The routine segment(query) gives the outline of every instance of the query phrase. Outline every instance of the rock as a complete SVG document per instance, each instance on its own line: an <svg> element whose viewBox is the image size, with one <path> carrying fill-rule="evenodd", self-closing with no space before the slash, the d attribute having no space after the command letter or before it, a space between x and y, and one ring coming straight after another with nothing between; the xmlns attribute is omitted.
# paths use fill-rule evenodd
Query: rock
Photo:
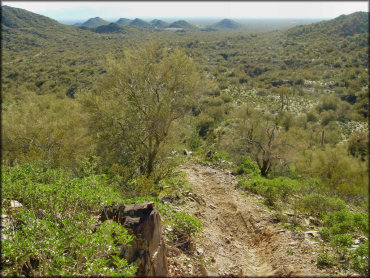
<svg viewBox="0 0 370 278"><path fill-rule="evenodd" d="M130 263L134 263L138 268L136 276L167 276L168 272L166 254L166 247L161 232L161 219L158 211L153 202L146 202L146 203L126 205L122 204L115 207L105 207L101 212L100 217L100 221L112 220L123 225L135 235L134 239L130 244L130 246L123 246L121 250L120 256L125 258Z"/></svg>
<svg viewBox="0 0 370 278"><path fill-rule="evenodd" d="M192 264L190 264L189 263L188 268L192 268Z"/></svg>
<svg viewBox="0 0 370 278"><path fill-rule="evenodd" d="M367 239L368 238L364 236L360 236L358 240L359 240L360 243L362 243L366 241Z"/></svg>
<svg viewBox="0 0 370 278"><path fill-rule="evenodd" d="M11 208L20 208L24 206L19 202L16 200L11 200L10 203Z"/></svg>
<svg viewBox="0 0 370 278"><path fill-rule="evenodd" d="M310 224L317 226L320 226L321 225L321 221L318 219L311 216L309 218Z"/></svg>
<svg viewBox="0 0 370 278"><path fill-rule="evenodd" d="M204 253L204 250L202 248L198 248L197 251L198 254L200 255Z"/></svg>
<svg viewBox="0 0 370 278"><path fill-rule="evenodd" d="M311 237L318 238L319 236L319 235L318 231L309 231L305 232L305 234Z"/></svg>
<svg viewBox="0 0 370 278"><path fill-rule="evenodd" d="M187 156L188 155L188 151L185 149L184 148L183 154Z"/></svg>
<svg viewBox="0 0 370 278"><path fill-rule="evenodd" d="M283 229L279 230L278 229L277 233L285 232L285 230Z"/></svg>
<svg viewBox="0 0 370 278"><path fill-rule="evenodd" d="M293 211L289 210L283 213L286 215L289 216L294 216L295 215Z"/></svg>

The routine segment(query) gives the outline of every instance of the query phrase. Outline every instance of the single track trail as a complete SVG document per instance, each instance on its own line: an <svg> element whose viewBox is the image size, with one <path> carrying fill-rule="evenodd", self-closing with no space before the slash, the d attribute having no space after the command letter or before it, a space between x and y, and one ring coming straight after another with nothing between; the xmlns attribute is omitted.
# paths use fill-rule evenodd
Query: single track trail
<svg viewBox="0 0 370 278"><path fill-rule="evenodd" d="M193 190L192 201L187 202L187 210L199 218L203 223L203 230L196 240L196 248L204 251L204 265L202 273L195 270L189 273L182 273L182 275L209 276L302 276L323 275L322 271L316 267L316 259L315 255L318 251L318 246L311 243L305 239L303 232L292 231L282 229L271 211L265 209L258 197L244 194L236 188L237 179L228 171L196 164L190 164L180 167L186 174L188 182Z"/></svg>

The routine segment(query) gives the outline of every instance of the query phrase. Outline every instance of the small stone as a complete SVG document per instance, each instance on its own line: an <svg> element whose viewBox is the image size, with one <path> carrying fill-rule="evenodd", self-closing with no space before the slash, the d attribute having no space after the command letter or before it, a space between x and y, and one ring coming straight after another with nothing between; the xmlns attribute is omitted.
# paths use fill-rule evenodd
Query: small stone
<svg viewBox="0 0 370 278"><path fill-rule="evenodd" d="M192 268L192 264L190 264L189 263L188 268Z"/></svg>
<svg viewBox="0 0 370 278"><path fill-rule="evenodd" d="M318 237L318 231L308 231L304 233L312 237Z"/></svg>
<svg viewBox="0 0 370 278"><path fill-rule="evenodd" d="M10 203L11 208L19 208L23 207L23 205L17 201L15 200L11 200Z"/></svg>
<svg viewBox="0 0 370 278"><path fill-rule="evenodd" d="M198 248L197 250L198 254L203 254L203 252L204 252L202 248Z"/></svg>
<svg viewBox="0 0 370 278"><path fill-rule="evenodd" d="M186 258L187 261L190 261L190 258Z"/></svg>
<svg viewBox="0 0 370 278"><path fill-rule="evenodd" d="M283 229L279 230L278 229L277 233L285 232L285 230Z"/></svg>
<svg viewBox="0 0 370 278"><path fill-rule="evenodd" d="M368 239L364 236L360 236L358 240L362 243L366 241Z"/></svg>

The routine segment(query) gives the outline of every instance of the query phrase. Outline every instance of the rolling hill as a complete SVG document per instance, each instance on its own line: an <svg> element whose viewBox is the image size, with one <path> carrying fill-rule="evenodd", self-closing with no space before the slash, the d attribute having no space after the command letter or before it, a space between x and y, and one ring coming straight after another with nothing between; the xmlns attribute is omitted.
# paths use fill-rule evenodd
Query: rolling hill
<svg viewBox="0 0 370 278"><path fill-rule="evenodd" d="M239 29L243 26L242 25L235 21L228 19L224 19L219 22L210 26L211 27L212 27L220 29Z"/></svg>
<svg viewBox="0 0 370 278"><path fill-rule="evenodd" d="M125 26L130 24L131 20L126 18L120 18L120 19L116 21L116 23L121 25Z"/></svg>
<svg viewBox="0 0 370 278"><path fill-rule="evenodd" d="M109 24L109 22L108 22L103 19L99 17L94 17L96 18L91 18L89 19L85 22L81 24L81 26L96 27Z"/></svg>
<svg viewBox="0 0 370 278"><path fill-rule="evenodd" d="M2 49L9 48L16 50L23 50L34 46L39 47L57 43L64 39L80 36L83 31L73 26L65 25L47 17L30 12L26 10L7 6L1 6L2 38Z"/></svg>
<svg viewBox="0 0 370 278"><path fill-rule="evenodd" d="M169 24L166 22L161 20L155 19L150 22L152 26L159 28L164 28L168 27Z"/></svg>
<svg viewBox="0 0 370 278"><path fill-rule="evenodd" d="M308 25L302 25L292 28L288 32L289 36L297 36L295 37L304 36L329 35L344 37L351 36L358 34L363 34L368 32L368 24L369 12L356 12L348 15L342 15L334 19L326 21L322 21Z"/></svg>
<svg viewBox="0 0 370 278"><path fill-rule="evenodd" d="M151 28L152 26L152 25L145 21L141 19L137 18L135 19L129 23L129 25L138 27L147 28Z"/></svg>
<svg viewBox="0 0 370 278"><path fill-rule="evenodd" d="M197 28L193 25L184 20L178 20L180 21L176 21L172 23L167 27L170 28L177 28L189 29L193 29Z"/></svg>

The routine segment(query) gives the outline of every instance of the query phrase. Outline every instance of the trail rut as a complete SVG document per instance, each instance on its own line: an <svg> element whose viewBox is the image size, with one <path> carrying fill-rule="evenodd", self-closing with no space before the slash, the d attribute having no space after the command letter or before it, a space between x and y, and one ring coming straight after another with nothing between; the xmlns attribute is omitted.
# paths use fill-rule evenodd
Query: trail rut
<svg viewBox="0 0 370 278"><path fill-rule="evenodd" d="M280 226L275 223L273 213L264 209L255 197L242 195L236 188L237 181L235 177L222 170L200 165L186 165L181 168L187 175L188 184L193 188L193 201L188 203L187 209L202 221L204 229L197 241L197 246L202 248L206 257L212 262L205 265L207 275L212 276L275 276L320 275L321 271L316 268L312 254L314 247L306 242L302 233L289 231L282 231ZM196 271L193 275L200 275ZM292 253L287 253L289 248Z"/></svg>

